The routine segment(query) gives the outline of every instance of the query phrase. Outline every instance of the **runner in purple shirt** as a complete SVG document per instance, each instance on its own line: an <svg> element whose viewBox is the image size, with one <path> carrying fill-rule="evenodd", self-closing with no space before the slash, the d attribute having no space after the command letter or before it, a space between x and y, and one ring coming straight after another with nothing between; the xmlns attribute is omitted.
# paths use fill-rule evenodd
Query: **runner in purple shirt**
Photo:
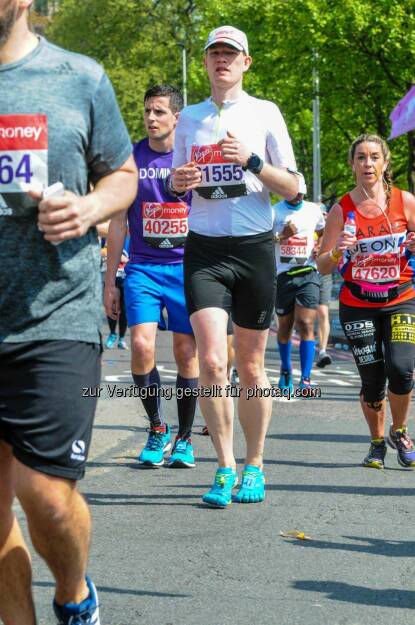
<svg viewBox="0 0 415 625"><path fill-rule="evenodd" d="M138 193L128 212L121 213L111 221L107 243L107 268L105 292L106 315L115 319L119 313L119 292L115 285L116 272L120 259L128 223L130 231L130 260L126 267L126 276L124 288L128 324L131 334L132 359L131 364L133 378L150 422L148 442L139 456L139 461L146 466L158 467L164 464L164 455L171 447L171 433L161 409L162 388L155 360L155 345L157 328L167 329L162 314L165 308L168 317L167 328L173 332L173 350L178 370L176 389L179 429L168 463L170 467L195 467L191 435L196 405L196 391L198 384L198 369L195 343L185 302L183 284L183 247L188 231L189 195L182 198L170 195L165 186L165 180L170 172L172 161L175 128L183 102L180 92L167 84L149 88L144 97L144 122L148 137L134 145L134 156L139 172Z"/></svg>

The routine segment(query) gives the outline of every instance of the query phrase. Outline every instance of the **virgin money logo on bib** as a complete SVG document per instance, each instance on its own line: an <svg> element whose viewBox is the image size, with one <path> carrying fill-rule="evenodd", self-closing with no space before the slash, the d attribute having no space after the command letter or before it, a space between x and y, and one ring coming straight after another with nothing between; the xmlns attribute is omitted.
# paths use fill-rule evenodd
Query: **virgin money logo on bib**
<svg viewBox="0 0 415 625"><path fill-rule="evenodd" d="M0 192L8 206L12 209L12 215L23 215L29 205L33 205L33 201L26 194L28 187L42 188L48 185L48 169L47 165L48 151L47 115L33 114L35 115L0 115Z"/></svg>
<svg viewBox="0 0 415 625"><path fill-rule="evenodd" d="M144 217L152 219L156 219L162 217L163 213L163 206L159 203L144 203L143 205L143 209Z"/></svg>
<svg viewBox="0 0 415 625"><path fill-rule="evenodd" d="M2 150L47 150L48 146L47 119L45 115L0 115L0 145Z"/></svg>
<svg viewBox="0 0 415 625"><path fill-rule="evenodd" d="M223 159L221 149L219 145L215 144L209 145L201 145L203 146L192 145L191 160L200 165L204 164L215 163L225 163L229 162Z"/></svg>
<svg viewBox="0 0 415 625"><path fill-rule="evenodd" d="M192 145L191 156L191 160L195 162L201 171L202 177L201 185L196 189L197 193L203 198L211 200L220 200L247 195L247 190L245 178L245 173L240 165L228 161L223 158L221 148L218 144L211 144L207 145Z"/></svg>
<svg viewBox="0 0 415 625"><path fill-rule="evenodd" d="M146 244L161 249L169 249L179 247L183 245L188 232L188 220L189 208L185 202L175 202L169 203L163 202L159 203L143 202L142 207L143 231L143 238Z"/></svg>

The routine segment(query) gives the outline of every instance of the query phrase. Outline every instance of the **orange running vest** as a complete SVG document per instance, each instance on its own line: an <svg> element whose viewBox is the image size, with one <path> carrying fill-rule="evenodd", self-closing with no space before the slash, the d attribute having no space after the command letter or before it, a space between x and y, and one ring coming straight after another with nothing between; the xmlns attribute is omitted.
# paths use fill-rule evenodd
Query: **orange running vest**
<svg viewBox="0 0 415 625"><path fill-rule="evenodd" d="M355 216L357 245L345 253L338 266L340 272L345 282L340 293L340 302L349 306L375 308L394 305L406 301L415 297L415 291L412 285L415 267L415 260L406 249L404 244L407 234L407 220L404 213L402 192L394 186L391 191L391 198L386 212L388 219L382 214L372 218L365 217L359 211L359 206L355 205L348 193L339 201L343 214L343 221L346 221L348 212L353 211ZM386 292L397 294L394 298L385 300L382 295ZM363 292L363 297L352 293L350 288L357 289ZM366 301L364 295L371 292L371 301ZM354 287L349 287L347 283L353 283ZM379 301L372 300L379 296Z"/></svg>

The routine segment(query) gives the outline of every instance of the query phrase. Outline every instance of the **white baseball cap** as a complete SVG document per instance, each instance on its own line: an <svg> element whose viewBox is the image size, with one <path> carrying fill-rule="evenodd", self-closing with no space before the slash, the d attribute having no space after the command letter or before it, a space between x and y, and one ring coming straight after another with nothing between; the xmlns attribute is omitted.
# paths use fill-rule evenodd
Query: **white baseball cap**
<svg viewBox="0 0 415 625"><path fill-rule="evenodd" d="M303 176L300 172L299 175L299 181L298 193L305 195L307 194L307 188L304 177Z"/></svg>
<svg viewBox="0 0 415 625"><path fill-rule="evenodd" d="M204 50L206 50L211 46L217 43L224 43L240 51L244 51L248 56L248 41L245 33L232 26L222 26L215 29L210 32Z"/></svg>

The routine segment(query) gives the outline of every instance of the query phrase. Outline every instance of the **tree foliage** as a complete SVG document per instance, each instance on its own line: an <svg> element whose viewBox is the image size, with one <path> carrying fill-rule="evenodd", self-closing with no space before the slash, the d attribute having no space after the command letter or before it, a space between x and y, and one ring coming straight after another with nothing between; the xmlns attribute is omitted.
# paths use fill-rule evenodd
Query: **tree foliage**
<svg viewBox="0 0 415 625"><path fill-rule="evenodd" d="M146 88L157 82L168 82L180 88L182 83L181 57L183 45L187 52L189 101L194 102L208 96L208 85L202 65L203 44L210 29L222 24L232 24L246 31L254 63L246 79L246 89L253 95L270 99L279 105L287 121L299 166L305 173L309 187L312 182L312 146L313 50L317 53L320 82L322 173L323 197L332 199L344 192L352 183L346 154L350 143L361 132L375 132L387 138L390 131L389 113L415 80L415 8L412 0L275 0L257 3L252 0L212 0L205 2L197 0L61 0L60 8L48 32L49 38L66 47L93 56L103 64L114 82L122 110L133 138L142 135L142 98ZM408 145L412 138L409 134L391 143L396 182L405 187L408 176L415 168Z"/></svg>

